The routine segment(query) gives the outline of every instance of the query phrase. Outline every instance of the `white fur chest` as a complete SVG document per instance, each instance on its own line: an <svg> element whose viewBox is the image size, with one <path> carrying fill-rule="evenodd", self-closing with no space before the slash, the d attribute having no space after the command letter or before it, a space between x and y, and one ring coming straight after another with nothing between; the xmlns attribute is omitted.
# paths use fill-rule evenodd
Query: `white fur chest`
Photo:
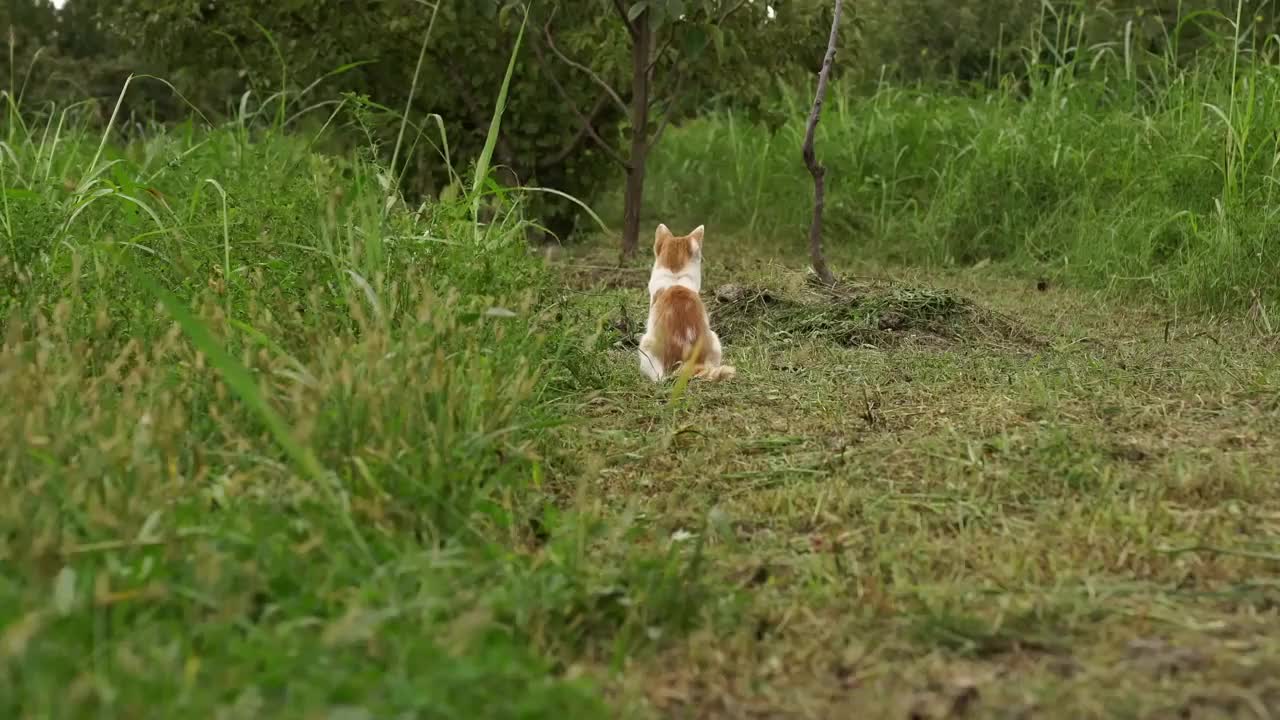
<svg viewBox="0 0 1280 720"><path fill-rule="evenodd" d="M662 290L676 286L682 286L688 288L696 293L700 293L700 267L694 266L683 269L678 274L668 269L655 267L652 271L648 287L651 305L655 295Z"/></svg>

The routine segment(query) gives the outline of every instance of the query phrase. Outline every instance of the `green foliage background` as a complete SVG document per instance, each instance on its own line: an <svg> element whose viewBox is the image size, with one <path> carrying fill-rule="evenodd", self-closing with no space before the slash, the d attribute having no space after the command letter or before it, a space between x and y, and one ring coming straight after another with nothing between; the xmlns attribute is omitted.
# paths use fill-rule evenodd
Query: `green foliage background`
<svg viewBox="0 0 1280 720"><path fill-rule="evenodd" d="M57 13L48 0L15 0L0 10L0 26L14 27L13 62L0 60L31 106L47 100L80 101L90 96L109 109L130 71L162 75L209 118L232 116L250 108L301 124L321 122L343 92L367 104L363 127L352 127L349 136L361 144L371 136L387 148L403 108L431 16L430 7L416 0L348 1L71 0ZM1179 27L1176 20L1210 8L1231 15L1235 5L1224 0L1112 0L1044 3L1039 0L869 0L851 4L838 72L855 81L874 83L888 75L909 82L941 77L995 85L1002 75L1025 76L1038 65L1060 63L1080 48L1108 47L1119 56L1128 46L1142 61L1189 53L1228 27L1202 15ZM786 120L779 93L811 78L818 68L831 9L825 0L774 0L770 22L764 3L747 3L713 34L697 22L700 5L683 0L648 3L671 25L675 61L688 77L670 110L680 119L713 107L745 112L774 126ZM512 0L440 3L411 111L416 149L404 171L405 188L414 196L437 196L452 180L444 155L463 172L482 146L490 111L524 7ZM575 142L579 126L575 108L591 108L602 95L592 78L561 65L548 68L527 51L520 56L509 101L510 118L496 149L495 161L510 172L504 182L553 187L590 201L621 171L592 142ZM530 2L530 43L545 43L542 27L552 20L559 48L625 94L630 72L625 32L609 1L555 2ZM125 116L163 123L185 119L190 108L162 84L138 83L125 104ZM535 212L557 236L571 232L578 214L564 201L541 194ZM626 114L607 101L595 121L600 136L613 143L627 128ZM1275 31L1275 18L1265 4L1248 12L1260 37ZM555 72L572 101L567 103L553 88L548 73ZM706 0L710 11L733 5ZM430 119L439 116L444 132Z"/></svg>
<svg viewBox="0 0 1280 720"><path fill-rule="evenodd" d="M229 119L314 134L323 148L340 155L353 150L388 161L405 107L409 107L408 147L394 170L409 201L456 195L484 144L493 105L524 11L529 10L525 50L518 55L504 124L494 150L495 182L555 188L597 207L606 206L624 171L580 131L579 115L596 107L594 126L603 141L622 149L630 126L626 110L600 90L603 82L626 97L630 78L629 40L610 0L440 2L433 22L431 6L415 0L372 2L321 0L210 2L206 0L71 0L57 13L48 0L15 0L0 12L0 24L13 27L11 50L0 61L23 107L34 113L91 100L100 123L106 120L130 72L165 78L135 80L122 106L120 132L190 121L192 106L215 125ZM948 88L948 96L981 98L992 88L1014 89L1010 113L1037 88L1062 87L1054 75L1095 76L1103 85L1083 91L1099 104L1122 100L1142 112L1160 113L1180 68L1205 67L1221 75L1223 53L1200 54L1206 46L1248 48L1251 59L1275 57L1277 20L1271 3L1218 0L867 0L850 4L837 68L839 92L849 97L888 86ZM654 0L643 5L663 23L662 57L655 63L655 110L669 112L675 126L719 113L757 125L777 142L803 121L832 13L829 0L777 0L736 6L729 0ZM535 225L564 241L589 222L577 206L557 194L535 193L521 196ZM924 178L937 145L964 141L924 130L903 161L917 159ZM654 198L671 198L670 189L700 184L699 177L652 178ZM785 211L796 218L806 213L803 182ZM596 74L570 67L552 55L551 34L557 50ZM948 116L944 109L911 114L919 122ZM938 256L967 257L969 252L950 243ZM689 163L713 145L680 149ZM872 162L880 145L862 147L860 164ZM794 169L790 151L769 162ZM831 219L841 222L839 202L868 206L842 195ZM721 25L704 21L738 6ZM837 173L839 182L862 183L861 176ZM413 79L424 46L420 77ZM1105 83L1123 75L1123 85Z"/></svg>

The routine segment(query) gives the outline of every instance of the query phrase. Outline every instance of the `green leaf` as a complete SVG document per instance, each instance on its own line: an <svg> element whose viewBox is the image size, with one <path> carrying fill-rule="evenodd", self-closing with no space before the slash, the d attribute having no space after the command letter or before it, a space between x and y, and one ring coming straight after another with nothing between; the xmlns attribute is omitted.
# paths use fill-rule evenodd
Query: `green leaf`
<svg viewBox="0 0 1280 720"><path fill-rule="evenodd" d="M653 32L658 32L663 26L667 24L676 17L672 14L670 4L658 5L655 4L650 6L650 11L648 15L650 26Z"/></svg>
<svg viewBox="0 0 1280 720"><path fill-rule="evenodd" d="M640 0L631 6L628 12L628 20L633 22L648 8L649 4L648 0Z"/></svg>
<svg viewBox="0 0 1280 720"><path fill-rule="evenodd" d="M529 12L526 12L512 52L497 101L486 140L477 163L473 189L473 218L479 215L482 186L488 177L491 159L499 135L511 80L521 46Z"/></svg>
<svg viewBox="0 0 1280 720"><path fill-rule="evenodd" d="M723 31L719 26L711 25L708 29L716 51L717 59L723 59L725 48L725 36Z"/></svg>
<svg viewBox="0 0 1280 720"><path fill-rule="evenodd" d="M694 59L702 55L709 43L709 32L699 25L688 25L681 34L681 53L685 58Z"/></svg>
<svg viewBox="0 0 1280 720"><path fill-rule="evenodd" d="M2 193L9 198L17 200L39 200L42 196L34 191L18 188L6 188Z"/></svg>

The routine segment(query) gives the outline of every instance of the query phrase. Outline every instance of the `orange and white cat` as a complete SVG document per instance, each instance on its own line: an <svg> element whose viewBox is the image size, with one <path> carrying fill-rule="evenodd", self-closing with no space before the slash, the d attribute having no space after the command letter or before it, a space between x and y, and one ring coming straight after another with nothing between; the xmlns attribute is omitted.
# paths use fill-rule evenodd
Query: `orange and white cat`
<svg viewBox="0 0 1280 720"><path fill-rule="evenodd" d="M650 300L646 331L639 344L639 360L642 372L652 381L659 382L685 364L692 364L692 376L712 380L728 379L736 374L732 366L722 365L722 350L719 338L710 328L708 315L700 297L702 252L705 227L699 226L686 236L675 237L665 224L660 224L656 230L654 247L655 258L648 287Z"/></svg>

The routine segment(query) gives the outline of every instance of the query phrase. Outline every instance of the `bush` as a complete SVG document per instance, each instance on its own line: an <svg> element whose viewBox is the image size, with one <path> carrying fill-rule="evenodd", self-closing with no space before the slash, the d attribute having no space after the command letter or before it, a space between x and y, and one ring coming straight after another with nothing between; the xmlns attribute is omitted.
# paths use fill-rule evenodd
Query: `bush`
<svg viewBox="0 0 1280 720"><path fill-rule="evenodd" d="M352 138L377 140L384 161L389 155L412 89L410 148L402 174L411 197L436 197L447 190L477 157L487 135L492 106L523 18L523 3L507 0L439 4L438 14L414 0L377 3L354 14L345 1L212 4L193 0L127 0L100 8L121 42L138 49L144 59L165 66L163 73L209 117L253 112L278 121L320 122L333 107L326 99L345 95L363 110ZM604 141L624 148L628 112L606 96L590 74L560 62L550 50L545 30L553 21L557 47L595 69L595 75L627 96L631 73L626 32L607 1L530 5L527 32L508 98L508 115L493 154L502 184L548 186L590 202L623 171L581 130L580 113L597 107L592 126ZM827 10L826 4L808 0L787 7L778 23L762 23L762 8L742 6L712 32L692 22L670 36L674 42L665 46L655 102L678 120L728 97L739 105L762 108L778 73L789 76L797 59L821 47L826 28L809 20ZM534 215L557 237L567 237L583 215L572 203L544 193L525 200ZM420 74L414 77L425 38L425 57ZM678 72L666 73L668 63L681 66ZM564 90L565 100L552 79L553 73Z"/></svg>

